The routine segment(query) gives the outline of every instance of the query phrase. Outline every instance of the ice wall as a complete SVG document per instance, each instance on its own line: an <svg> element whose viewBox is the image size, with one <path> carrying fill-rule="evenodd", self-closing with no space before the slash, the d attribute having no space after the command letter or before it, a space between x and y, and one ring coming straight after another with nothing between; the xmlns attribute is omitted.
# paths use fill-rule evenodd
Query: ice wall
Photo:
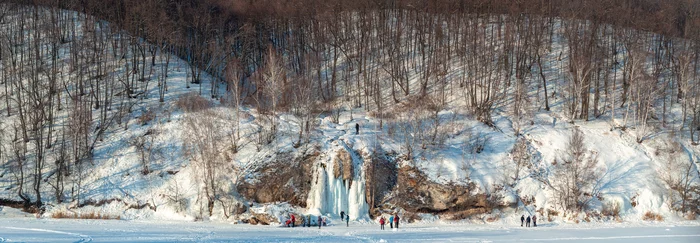
<svg viewBox="0 0 700 243"><path fill-rule="evenodd" d="M308 213L328 215L332 217L339 217L341 211L347 212L351 220L368 219L368 206L366 202L365 191L365 185L364 160L348 147L344 142L339 141L340 149L346 150L350 155L353 165L353 173L352 180L348 179L344 180L342 175L337 177L334 174L334 167L342 165L334 162L338 154L337 152L331 152L332 156L327 157L318 162L307 202Z"/></svg>

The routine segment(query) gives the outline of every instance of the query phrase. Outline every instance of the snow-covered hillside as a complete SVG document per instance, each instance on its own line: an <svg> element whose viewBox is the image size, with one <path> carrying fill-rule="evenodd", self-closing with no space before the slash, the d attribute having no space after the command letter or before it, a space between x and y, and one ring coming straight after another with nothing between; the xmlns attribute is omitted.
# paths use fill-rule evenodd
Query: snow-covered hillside
<svg viewBox="0 0 700 243"><path fill-rule="evenodd" d="M94 213L129 220L209 220L219 222L249 222L253 219L275 224L282 222L291 214L322 216L338 221L341 210L363 227L356 236L333 232L334 240L382 240L385 235L367 234L368 223L397 212L406 220L425 220L424 224L402 237L386 236L390 240L422 240L413 236L480 242L481 236L471 238L453 237L453 231L463 232L460 226L448 226L447 233L429 233L433 220L456 219L464 223L492 224L475 233L487 237L493 229L518 224L520 215L538 215L542 223L557 226L576 222L598 227L598 223L633 222L638 229L659 231L657 236L683 240L697 235L697 227L683 228L681 233L668 234L643 222L649 214L659 214L663 220L698 225L697 220L674 210L675 199L663 177L683 177L682 172L668 163L686 163L692 170L685 175L690 184L697 185L700 147L674 131L683 126L680 104L670 105L667 126L654 126L641 144L637 142L637 128L618 129L612 121L626 119L624 109L613 105L615 117L607 113L592 121L571 120L563 90L553 95L550 112L543 109L536 87L527 87L525 92L530 95L526 115L515 117L509 107L512 100L504 99L493 109L492 124L487 124L466 107L467 99L456 86L443 95L444 103L436 109L431 98L440 91L432 86L429 98L418 98L420 91L416 89L400 102L386 101L379 112L338 102L334 111L316 112L307 124L292 108L273 113L257 109L252 98L235 106L225 84L205 73L199 84L193 84L188 63L167 52L121 32L109 32L115 41L124 40L125 57L106 57L109 77L127 77L135 72L128 66L141 64L129 60L142 53L147 80L135 80L138 95L116 95L125 89L113 88L114 109L88 107L90 120L86 135L96 145L90 148L90 155L70 165L74 172L66 176L64 190L58 193L57 174L63 174L54 162L63 159L62 146L70 147L75 143L55 144L45 152L46 166L39 170L45 213L38 217L77 216ZM21 201L20 193L30 194L32 166L22 165L22 161L35 159L37 150L33 143L22 140L16 127L24 121L18 112L1 102L0 139L2 146L0 173L0 200ZM594 176L582 188L586 203L581 211L563 207L559 183L567 183L560 166L570 160L571 138L579 130L584 142L579 146ZM566 43L561 39L544 58L551 89L564 87L568 80L557 60ZM58 103L77 104L78 85L68 83L78 76L69 64L59 71L71 74L61 77L65 83ZM44 124L44 129L74 126L75 107L56 109L54 124ZM500 240L541 240L557 233L550 229L526 233L518 229L505 228L517 232ZM72 40L60 45L57 58L62 62L71 63L71 44L93 32L78 31ZM23 221L21 226L0 228L0 233L9 232L8 240L39 227ZM417 210L411 211L402 192L413 189L411 183L426 185L425 189L415 186ZM351 68L353 60L339 58L341 76L360 76L359 70ZM599 239L640 239L648 236L608 232ZM421 81L421 69L411 70L409 82L417 88ZM33 230L45 234L54 233L67 237L84 237L79 234L63 234L67 229ZM278 122L269 142L263 136L271 120ZM570 229L575 238L560 237L556 239L587 239L588 233ZM458 65L452 65L449 76L467 75ZM159 229L161 234L172 233L182 222ZM0 97L7 97L22 87L0 90ZM390 87L381 87L380 96L391 97ZM195 240L207 240L202 231L194 230ZM22 190L18 178L20 173L27 173ZM25 143L26 156L14 156ZM444 209L453 205L468 205L472 208ZM108 31L95 21L95 32ZM161 89L166 86L163 102L158 99ZM275 236L245 240L276 240ZM102 226L128 227L109 222ZM36 78L45 83L54 82L49 78ZM86 65L85 70L93 70L101 67ZM2 23L0 30L11 28L7 23ZM58 142L59 134L46 140ZM401 181L402 175L417 180ZM187 106L201 101L200 108ZM473 208L487 209L473 214ZM1 67L10 70L8 61ZM30 83L28 79L11 82ZM70 130L59 136L70 136ZM54 220L40 219L51 224Z"/></svg>

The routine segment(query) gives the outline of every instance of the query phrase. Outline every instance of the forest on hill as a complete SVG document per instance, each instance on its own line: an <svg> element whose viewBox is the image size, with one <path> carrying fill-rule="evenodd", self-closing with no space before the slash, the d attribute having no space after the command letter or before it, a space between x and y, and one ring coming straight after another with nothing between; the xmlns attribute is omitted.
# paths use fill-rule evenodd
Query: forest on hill
<svg viewBox="0 0 700 243"><path fill-rule="evenodd" d="M654 171L657 160L664 162L657 177L672 191L664 198L675 212L697 213L700 194L697 166L700 120L700 2L695 0L578 0L568 1L546 0L366 0L352 1L330 0L199 0L2 0L0 4L0 157L6 202L39 209L50 203L76 202L76 207L102 205L111 198L94 199L83 180L99 180L92 168L108 168L111 156L133 157L143 177L158 171L161 179L136 179L150 188L173 190L166 180L191 163L200 183L194 200L211 215L220 206L226 217L244 207L241 196L262 203L285 201L326 212L348 207L378 216L383 205L392 204L418 212L442 213L453 210L505 208L514 204L543 211L528 202L519 185L541 185L553 194L551 206L560 210L581 211L605 200L597 182L605 178L597 154L586 149L597 142L585 141L601 123L607 132L632 137L630 161L643 161L646 172ZM418 161L435 161L426 151L448 152L454 150L477 161L478 154L494 154L466 167L452 169L453 179L439 181L442 172L417 167ZM279 172L269 165L287 159L299 164L272 181L283 186L261 191L253 190L267 174ZM568 139L535 136L542 120L558 130L557 119L565 120ZM495 158L513 163L502 182L492 180L495 164L485 169L474 165ZM347 133L355 119L374 125L375 137L350 138ZM323 199L332 187L347 187L341 196L353 199L355 204L329 204ZM443 193L446 203L436 199L397 203L397 195L423 196L422 190ZM151 190L126 206L141 209L158 207ZM562 151L551 152L539 140L563 141ZM295 173L328 180L330 184L316 187ZM392 186L409 181L421 183L414 192ZM476 183L464 171L484 172ZM627 191L623 197L627 205L638 197ZM182 194L165 200L180 206ZM450 194L449 187L465 191L462 196ZM176 125L159 124L176 116ZM231 161L259 162L255 167ZM490 133L468 130L467 125ZM516 199L501 203L513 193ZM382 172L393 175L382 179Z"/></svg>

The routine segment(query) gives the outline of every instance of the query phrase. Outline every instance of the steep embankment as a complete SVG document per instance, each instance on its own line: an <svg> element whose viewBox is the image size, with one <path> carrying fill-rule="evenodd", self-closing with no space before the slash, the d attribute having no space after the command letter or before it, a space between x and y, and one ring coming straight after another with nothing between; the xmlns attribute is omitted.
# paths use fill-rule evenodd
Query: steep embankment
<svg viewBox="0 0 700 243"><path fill-rule="evenodd" d="M524 114L513 115L513 101L476 84L471 91L455 82L439 87L427 86L427 80L457 79L471 75L456 57L441 64L445 73L433 79L420 68L411 69L399 84L408 90L400 101L383 98L395 95L392 84L377 82L376 94L339 84L340 93L347 94L334 104L321 104L315 100L305 103L311 107L276 107L253 97L240 102L227 91L224 84L203 74L202 81L194 82L192 72L202 72L171 55L166 47L155 46L111 28L107 24L73 12L61 12L65 19L75 19L73 31L54 41L55 52L38 52L31 58L23 59L34 47L27 43L43 43L41 35L13 36L22 42L3 43L3 47L18 47L2 60L4 88L0 92L7 102L0 102L0 110L9 115L0 121L0 171L0 199L35 203L40 193L46 210L44 217L98 214L125 219L223 220L267 224L282 221L290 213L321 215L336 219L342 210L353 220L368 221L377 216L398 213L408 220L435 218L510 223L525 212L555 221L606 220L616 218L635 222L649 213L659 214L667 220L681 220L681 215L670 209L678 206L677 194L669 193L667 180L690 178L697 184L697 162L700 149L672 131L683 125L678 103L669 107L668 127L653 125L642 143L636 142L640 127L619 128L619 122L628 116L615 105L615 92L610 107L617 115L606 113L592 121L571 120L567 114L570 104L563 89L571 78L562 72L561 54L567 44L558 30L551 51L542 57L550 88L560 91L552 93L551 111L543 110L538 87L521 87L526 96ZM359 83L362 76L373 72L375 80L391 80L379 60L364 66L372 70L361 71L350 56L338 57L338 76ZM496 103L487 109L488 120L467 104L475 100ZM500 92L513 93L516 88L498 81L489 84L497 85ZM272 83L266 91L274 98L284 95ZM419 58L411 58L409 67L426 67ZM8 20L0 25L8 34L15 26ZM483 98L486 94L501 97L497 102ZM580 141L572 142L574 131L580 131ZM12 61L28 62L24 68L16 67ZM482 33L497 27L486 23ZM685 178L679 168L690 168ZM101 48L86 48L99 42ZM312 86L289 89L311 90ZM477 80L485 74L471 74ZM419 55L407 50L405 56ZM483 94L468 96L466 91ZM332 68L322 67L325 75Z"/></svg>

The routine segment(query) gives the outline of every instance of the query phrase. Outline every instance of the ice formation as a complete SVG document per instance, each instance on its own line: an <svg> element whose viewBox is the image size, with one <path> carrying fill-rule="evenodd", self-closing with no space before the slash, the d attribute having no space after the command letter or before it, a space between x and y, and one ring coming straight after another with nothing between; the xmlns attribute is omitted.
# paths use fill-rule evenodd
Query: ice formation
<svg viewBox="0 0 700 243"><path fill-rule="evenodd" d="M339 217L342 210L346 212L352 221L357 220L367 219L368 215L368 207L365 196L365 176L363 162L365 161L351 149L342 141L339 141L340 149L334 155L318 161L309 196L307 200L307 208L309 213L327 215L331 217ZM352 166L352 174L351 178L344 177L343 175L337 176L339 168L334 168L337 166L342 166L343 163L337 163L338 156L343 153L342 149L350 155Z"/></svg>

